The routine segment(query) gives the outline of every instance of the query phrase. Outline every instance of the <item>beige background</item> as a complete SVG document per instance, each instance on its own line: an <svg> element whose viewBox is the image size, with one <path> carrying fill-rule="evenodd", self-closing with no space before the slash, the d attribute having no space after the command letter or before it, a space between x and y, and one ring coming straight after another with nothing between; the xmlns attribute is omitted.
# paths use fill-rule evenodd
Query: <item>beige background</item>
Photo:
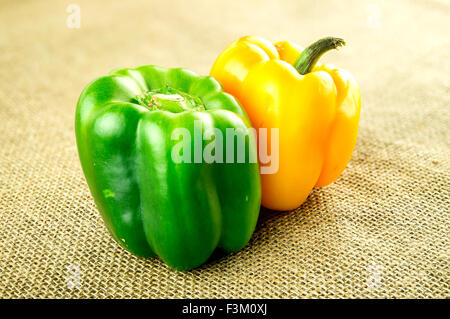
<svg viewBox="0 0 450 319"><path fill-rule="evenodd" d="M14 1L0 1L0 297L146 297L209 297L264 297L287 298L310 297L450 297L449 262L449 203L450 5L448 1L302 1ZM359 138L351 161L341 178L329 187L313 191L307 202L295 211L282 213L263 211L253 238L243 250L228 256L217 256L201 268L185 273L171 270L158 259L138 259L120 248L107 234L90 195L79 164L74 135L74 112L78 95L89 81L118 67L152 64L170 67L183 66L206 75L219 52L232 41L246 34L260 35L273 41L287 39L306 45L323 36L342 36L349 44L339 51L330 53L323 59L348 69L359 82L363 99ZM71 29L66 26L66 7L73 2L81 6L81 29Z"/></svg>

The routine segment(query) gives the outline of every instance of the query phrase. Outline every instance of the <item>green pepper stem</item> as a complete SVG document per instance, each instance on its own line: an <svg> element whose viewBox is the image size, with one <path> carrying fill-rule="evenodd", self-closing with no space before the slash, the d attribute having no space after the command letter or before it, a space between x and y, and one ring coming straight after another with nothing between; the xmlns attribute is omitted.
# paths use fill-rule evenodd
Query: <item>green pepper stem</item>
<svg viewBox="0 0 450 319"><path fill-rule="evenodd" d="M168 111L174 113L178 113L186 111L196 111L205 109L201 100L201 99L196 96L194 96L182 91L168 86L158 89L147 91L143 94L135 97L135 100L141 105L147 108L152 111L157 110L161 110Z"/></svg>
<svg viewBox="0 0 450 319"><path fill-rule="evenodd" d="M323 54L328 51L345 45L345 41L340 38L330 37L326 37L315 42L303 50L294 65L295 68L300 74L304 75L312 71L313 68Z"/></svg>

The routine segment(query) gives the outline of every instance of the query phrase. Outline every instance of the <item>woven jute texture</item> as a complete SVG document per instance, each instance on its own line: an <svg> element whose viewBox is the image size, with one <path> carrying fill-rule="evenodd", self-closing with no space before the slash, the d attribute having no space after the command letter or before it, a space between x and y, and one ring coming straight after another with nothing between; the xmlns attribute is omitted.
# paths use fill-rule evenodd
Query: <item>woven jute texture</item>
<svg viewBox="0 0 450 319"><path fill-rule="evenodd" d="M445 1L320 1L190 1L10 1L0 0L0 298L109 298L124 297L147 298L294 298L311 297L364 298L425 298L450 297L449 263L450 231L449 207L450 47L450 5ZM74 133L75 105L80 92L91 80L116 68L153 64L169 67L183 66L206 75L220 51L233 40L248 34L260 35L274 41L286 39L306 45L321 37L331 35L343 37L348 46L324 56L322 60L348 69L359 82L363 99L359 138L352 159L342 176L332 185L312 192L306 203L292 212L262 211L254 236L243 250L228 256L217 254L204 266L189 272L174 272L158 259L139 259L119 247L107 233L90 194L79 163ZM81 28L69 28L67 22L73 3L81 9Z"/></svg>

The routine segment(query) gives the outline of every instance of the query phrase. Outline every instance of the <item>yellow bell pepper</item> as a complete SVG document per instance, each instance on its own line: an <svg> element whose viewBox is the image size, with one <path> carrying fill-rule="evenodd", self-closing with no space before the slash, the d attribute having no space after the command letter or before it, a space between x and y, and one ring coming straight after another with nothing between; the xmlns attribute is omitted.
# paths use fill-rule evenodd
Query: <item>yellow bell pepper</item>
<svg viewBox="0 0 450 319"><path fill-rule="evenodd" d="M255 129L267 128L269 137L265 146L267 150L271 149L270 129L278 128L279 169L275 174L261 174L262 188L262 205L270 209L281 210L288 210L296 208L304 202L313 188L328 185L339 177L349 161L355 145L357 137L361 102L360 91L353 77L346 71L328 64L315 66L322 54L345 44L342 39L329 37L319 40L305 49L295 44L285 41L274 44L260 37L246 36L232 43L219 55L209 74L219 81L227 92L235 96L241 103L247 112ZM260 166L269 165L260 159Z"/></svg>

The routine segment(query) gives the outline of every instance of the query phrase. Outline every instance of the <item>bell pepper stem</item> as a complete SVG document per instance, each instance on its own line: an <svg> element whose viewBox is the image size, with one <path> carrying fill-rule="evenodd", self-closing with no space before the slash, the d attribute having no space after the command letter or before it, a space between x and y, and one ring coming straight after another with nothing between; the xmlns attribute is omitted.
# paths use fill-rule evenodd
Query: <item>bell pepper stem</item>
<svg viewBox="0 0 450 319"><path fill-rule="evenodd" d="M186 111L197 111L205 109L203 104L200 98L196 97L177 89L167 86L158 89L147 91L143 94L135 97L135 101L136 101L141 105L152 111L157 110L163 110L168 111L174 113L178 113Z"/></svg>
<svg viewBox="0 0 450 319"><path fill-rule="evenodd" d="M324 53L328 51L345 45L345 41L340 38L330 37L326 37L315 42L303 50L297 60L294 64L295 69L301 74L304 75L312 71L319 59Z"/></svg>

